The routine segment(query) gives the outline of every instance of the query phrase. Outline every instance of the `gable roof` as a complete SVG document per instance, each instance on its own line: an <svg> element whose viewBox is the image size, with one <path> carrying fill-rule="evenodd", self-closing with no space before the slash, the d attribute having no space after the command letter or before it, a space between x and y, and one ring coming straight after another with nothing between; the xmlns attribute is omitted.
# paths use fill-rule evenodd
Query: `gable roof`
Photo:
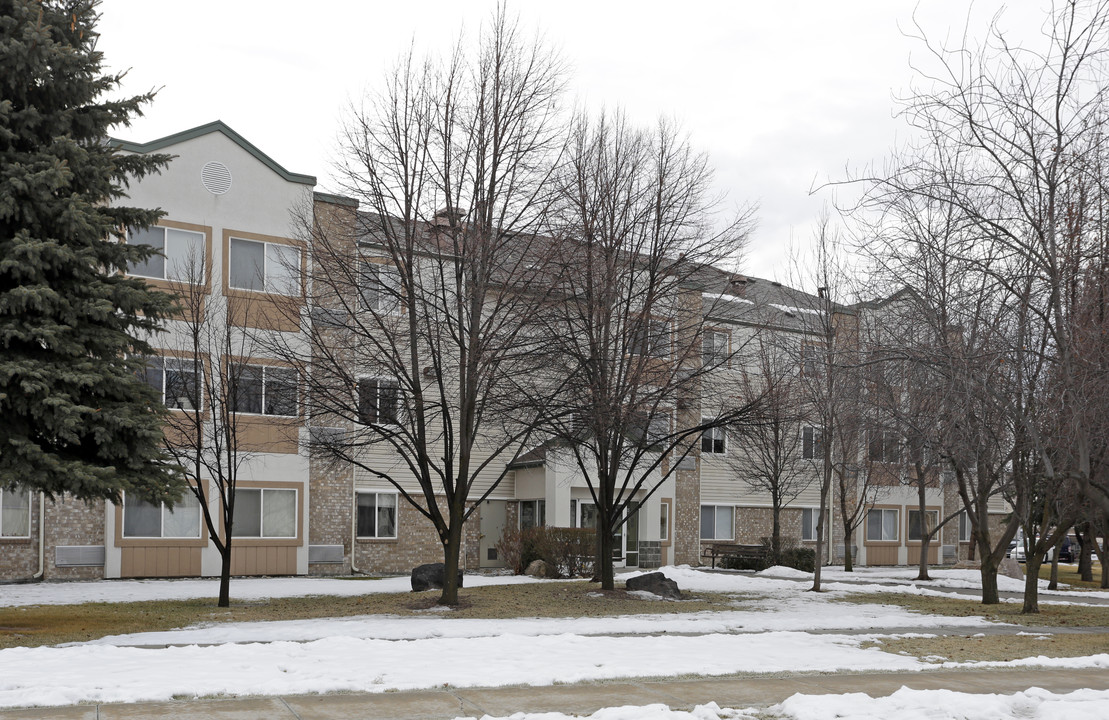
<svg viewBox="0 0 1109 720"><path fill-rule="evenodd" d="M155 152L180 143L215 132L221 133L287 181L314 186L317 179L313 176L290 172L220 120L217 120L206 124L166 136L146 143L137 143L114 138L109 140L110 145L129 152L144 153Z"/></svg>

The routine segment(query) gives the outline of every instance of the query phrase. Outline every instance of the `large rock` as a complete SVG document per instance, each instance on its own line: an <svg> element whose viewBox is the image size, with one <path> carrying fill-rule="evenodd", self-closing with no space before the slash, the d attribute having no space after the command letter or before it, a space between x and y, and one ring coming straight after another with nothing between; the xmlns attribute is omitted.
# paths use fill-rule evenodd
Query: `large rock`
<svg viewBox="0 0 1109 720"><path fill-rule="evenodd" d="M445 571L445 563L432 563L418 566L411 571L411 585L412 591L417 592L435 588L440 590L443 586ZM463 586L463 574L460 568L457 575L459 588Z"/></svg>
<svg viewBox="0 0 1109 720"><path fill-rule="evenodd" d="M1001 561L998 570L998 574L1011 578L1019 580L1024 580L1025 576L1018 562L1012 558L1006 558Z"/></svg>
<svg viewBox="0 0 1109 720"><path fill-rule="evenodd" d="M538 559L531 562L525 570L524 574L528 576L539 578L546 578L553 579L559 576L558 571L545 561Z"/></svg>
<svg viewBox="0 0 1109 720"><path fill-rule="evenodd" d="M625 584L627 591L645 591L663 597L677 600L682 598L676 581L668 578L661 572L654 572L628 579Z"/></svg>

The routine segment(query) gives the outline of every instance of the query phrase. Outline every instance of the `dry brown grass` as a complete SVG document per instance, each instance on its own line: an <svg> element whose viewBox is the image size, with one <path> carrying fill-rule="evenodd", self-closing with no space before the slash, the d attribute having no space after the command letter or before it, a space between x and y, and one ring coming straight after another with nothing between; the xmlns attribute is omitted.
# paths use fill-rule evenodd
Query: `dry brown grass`
<svg viewBox="0 0 1109 720"><path fill-rule="evenodd" d="M971 597L966 599L911 595L899 593L858 593L847 595L842 601L857 603L879 603L899 606L915 612L955 617L980 616L992 621L1036 627L1109 627L1109 606L1040 605L1040 614L1022 615L1020 603L1004 603L986 606Z"/></svg>
<svg viewBox="0 0 1109 720"><path fill-rule="evenodd" d="M926 660L938 662L947 661L965 662L972 661L1003 661L1043 655L1049 657L1076 657L1109 652L1109 634L1081 634L1028 635L955 635L930 638L893 638L863 643L862 647L877 647L887 652L911 655Z"/></svg>
<svg viewBox="0 0 1109 720"><path fill-rule="evenodd" d="M1072 585L1074 589L1086 590L1091 589L1101 589L1100 581L1101 575L1101 566L1095 561L1092 568L1094 581L1083 581L1077 570L1077 564L1060 563L1058 567L1058 583ZM1049 581L1051 566L1049 562L1040 566L1039 577ZM1069 588L1060 586L1060 590L1065 590ZM1109 596L1109 590L1106 590L1107 596Z"/></svg>
<svg viewBox="0 0 1109 720"><path fill-rule="evenodd" d="M407 617L494 618L535 617L590 617L640 614L668 614L737 608L734 598L710 593L685 594L686 599L678 602L644 599L619 590L600 593L597 585L586 582L568 582L493 586L464 589L460 594L460 605L447 611L436 606L438 592L412 593L377 593L351 597L320 596L234 603L230 609L215 608L215 599L67 605L0 608L0 648L86 641L110 635L173 629L200 623L285 620L377 614Z"/></svg>

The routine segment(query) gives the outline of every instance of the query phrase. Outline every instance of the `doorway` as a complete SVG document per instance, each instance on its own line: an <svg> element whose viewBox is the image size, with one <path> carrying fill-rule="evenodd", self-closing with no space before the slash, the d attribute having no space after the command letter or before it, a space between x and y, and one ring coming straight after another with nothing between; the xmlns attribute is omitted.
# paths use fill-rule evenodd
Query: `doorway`
<svg viewBox="0 0 1109 720"><path fill-rule="evenodd" d="M507 510L507 501L499 500L485 500L482 504L480 512L479 567L484 568L499 568L507 566L504 559L500 557L496 545L501 540L506 522Z"/></svg>

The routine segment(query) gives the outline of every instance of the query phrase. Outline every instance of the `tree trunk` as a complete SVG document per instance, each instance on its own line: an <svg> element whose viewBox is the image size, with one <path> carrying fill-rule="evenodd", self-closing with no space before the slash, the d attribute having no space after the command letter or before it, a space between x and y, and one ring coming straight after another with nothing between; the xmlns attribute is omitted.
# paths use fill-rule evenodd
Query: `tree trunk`
<svg viewBox="0 0 1109 720"><path fill-rule="evenodd" d="M219 595L217 607L229 607L229 591L231 571L232 548L230 534L228 534L221 556L221 570Z"/></svg>
<svg viewBox="0 0 1109 720"><path fill-rule="evenodd" d="M981 556L980 573L982 588L982 605L988 605L999 604L998 583L997 584L998 563L988 545L979 537L975 543L979 545L978 549Z"/></svg>
<svg viewBox="0 0 1109 720"><path fill-rule="evenodd" d="M459 589L458 574L460 567L460 557L463 521L462 520L463 510L454 507L450 508L450 524L443 547L444 555L444 572L442 594L438 601L439 605L453 606L458 604L458 593Z"/></svg>
<svg viewBox="0 0 1109 720"><path fill-rule="evenodd" d="M613 534L610 528L602 528L601 525L611 525L611 523L599 523L598 532L598 561L600 565L599 576L602 590L614 590Z"/></svg>
<svg viewBox="0 0 1109 720"><path fill-rule="evenodd" d="M1039 570L1042 564L1039 551L1027 554L1025 565L1025 581L1024 600L1021 614L1036 614L1040 612L1038 606L1038 588Z"/></svg>
<svg viewBox="0 0 1109 720"><path fill-rule="evenodd" d="M1083 581L1091 582L1093 580L1092 569L1091 544L1096 544L1093 540L1093 534L1088 524L1080 530L1076 527L1075 529L1078 542L1078 573Z"/></svg>
<svg viewBox="0 0 1109 720"><path fill-rule="evenodd" d="M852 529L848 528L845 522L844 541L845 572L853 572L853 533Z"/></svg>
<svg viewBox="0 0 1109 720"><path fill-rule="evenodd" d="M1048 590L1058 590L1058 569L1060 558L1060 553L1065 535L1060 537L1059 541L1054 545L1052 557Z"/></svg>
<svg viewBox="0 0 1109 720"><path fill-rule="evenodd" d="M775 499L772 509L772 525L771 548L772 555L771 564L776 565L780 564L781 556L781 538L780 517L781 507L779 502Z"/></svg>
<svg viewBox="0 0 1109 720"><path fill-rule="evenodd" d="M926 581L930 580L928 565L928 555L932 539L931 533L921 533L920 556L918 566L918 571L917 580ZM925 516L922 513L922 518Z"/></svg>

